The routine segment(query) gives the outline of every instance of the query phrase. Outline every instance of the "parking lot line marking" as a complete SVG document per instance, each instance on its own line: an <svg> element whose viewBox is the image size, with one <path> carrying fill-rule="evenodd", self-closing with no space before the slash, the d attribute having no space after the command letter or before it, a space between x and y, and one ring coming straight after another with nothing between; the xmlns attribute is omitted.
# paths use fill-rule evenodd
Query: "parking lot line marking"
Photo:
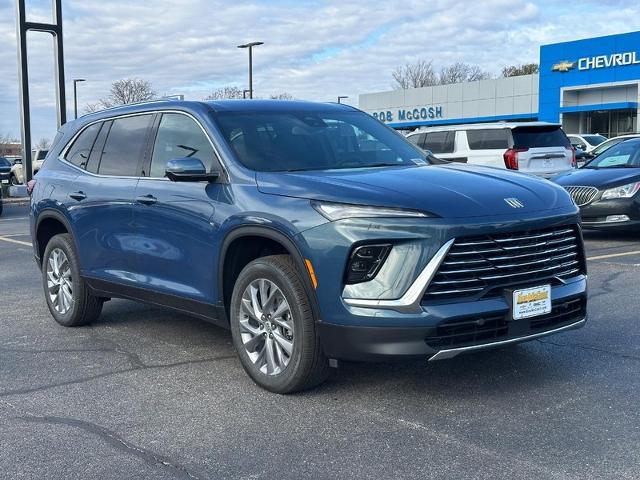
<svg viewBox="0 0 640 480"><path fill-rule="evenodd" d="M5 237L1 236L0 237L0 241L3 241L31 247L32 245L32 243L30 242L26 242Z"/></svg>
<svg viewBox="0 0 640 480"><path fill-rule="evenodd" d="M595 260L611 258L619 257L623 256L640 255L640 250L636 250L638 251L623 252L596 256L591 257L587 257L587 260Z"/></svg>

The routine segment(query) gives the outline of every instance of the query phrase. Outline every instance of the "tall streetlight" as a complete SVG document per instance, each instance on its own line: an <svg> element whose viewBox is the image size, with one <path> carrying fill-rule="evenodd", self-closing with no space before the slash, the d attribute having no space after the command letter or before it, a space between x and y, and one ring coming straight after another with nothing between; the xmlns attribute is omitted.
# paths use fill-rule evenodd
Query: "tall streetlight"
<svg viewBox="0 0 640 480"><path fill-rule="evenodd" d="M84 79L75 79L73 80L74 100L74 118L76 119L78 118L77 105L77 83L87 81Z"/></svg>
<svg viewBox="0 0 640 480"><path fill-rule="evenodd" d="M337 103L340 104L342 99L346 99L350 97L346 96L338 96L337 99Z"/></svg>
<svg viewBox="0 0 640 480"><path fill-rule="evenodd" d="M252 42L245 44L236 46L239 48L248 48L249 56L249 98L253 99L253 86L252 63L252 47L262 45L265 43L263 42Z"/></svg>

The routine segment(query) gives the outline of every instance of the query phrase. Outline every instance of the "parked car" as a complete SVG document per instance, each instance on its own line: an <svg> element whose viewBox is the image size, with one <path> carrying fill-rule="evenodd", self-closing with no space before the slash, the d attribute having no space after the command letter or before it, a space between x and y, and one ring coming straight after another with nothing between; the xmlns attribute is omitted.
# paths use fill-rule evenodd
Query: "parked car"
<svg viewBox="0 0 640 480"><path fill-rule="evenodd" d="M574 148L579 149L585 152L590 152L596 148L599 145L606 141L608 137L598 134L567 134L568 137L571 143Z"/></svg>
<svg viewBox="0 0 640 480"><path fill-rule="evenodd" d="M4 184L9 183L9 180L11 172L12 164L8 159L4 157L0 157L0 184Z"/></svg>
<svg viewBox="0 0 640 480"><path fill-rule="evenodd" d="M567 190L572 196L576 204L580 207L582 218L582 224L585 228L604 229L636 229L640 227L640 162L640 138L624 140L611 147L580 169L559 176L553 179Z"/></svg>
<svg viewBox="0 0 640 480"><path fill-rule="evenodd" d="M607 150L613 146L618 144L623 141L634 138L640 138L640 134L627 134L625 135L619 136L611 138L603 142L590 152L587 152L586 158L589 160L594 158L603 153Z"/></svg>
<svg viewBox="0 0 640 480"><path fill-rule="evenodd" d="M532 176L478 166L431 164L429 157L375 118L350 106L291 101L238 100L210 102L160 101L105 110L67 123L36 179L31 182L31 228L35 256L41 268L46 302L54 320L65 326L83 325L97 319L107 298L122 297L170 307L231 329L233 342L243 367L256 383L273 392L286 393L314 386L325 379L331 359L370 360L420 356L434 361L462 353L519 342L584 325L586 314L586 271L577 207L562 187Z"/></svg>
<svg viewBox="0 0 640 480"><path fill-rule="evenodd" d="M430 127L419 130L407 136L408 141L421 148L430 151L437 157L451 161L510 169L547 177L574 168L575 164L574 149L559 125L540 122L528 122L514 123L496 122L498 123Z"/></svg>
<svg viewBox="0 0 640 480"><path fill-rule="evenodd" d="M23 168L22 161L21 161L14 164L11 170L10 182L12 185L16 185L23 184L25 180ZM48 150L37 150L32 153L32 167L33 175L37 174L41 168L48 152Z"/></svg>

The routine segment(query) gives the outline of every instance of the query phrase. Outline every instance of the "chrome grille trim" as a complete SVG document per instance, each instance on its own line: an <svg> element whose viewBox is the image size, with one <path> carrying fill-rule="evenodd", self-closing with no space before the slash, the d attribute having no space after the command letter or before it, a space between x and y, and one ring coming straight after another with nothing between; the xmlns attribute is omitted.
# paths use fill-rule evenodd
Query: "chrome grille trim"
<svg viewBox="0 0 640 480"><path fill-rule="evenodd" d="M562 226L542 229L463 238L457 239L451 247L446 257L433 277L423 297L423 301L437 301L481 296L512 285L521 285L528 282L560 282L584 272L584 260L577 226Z"/></svg>
<svg viewBox="0 0 640 480"><path fill-rule="evenodd" d="M572 197L577 206L584 206L590 203L594 200L597 195L599 191L596 187L586 186L563 186Z"/></svg>

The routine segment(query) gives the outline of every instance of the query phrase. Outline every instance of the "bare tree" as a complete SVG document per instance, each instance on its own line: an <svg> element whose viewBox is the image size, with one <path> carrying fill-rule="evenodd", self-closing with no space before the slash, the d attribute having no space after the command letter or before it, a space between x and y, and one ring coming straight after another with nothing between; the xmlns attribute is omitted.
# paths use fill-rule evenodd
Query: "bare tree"
<svg viewBox="0 0 640 480"><path fill-rule="evenodd" d="M87 114L96 112L102 110L107 107L103 106L101 102L96 102L94 103L89 103L85 105L84 109L84 113Z"/></svg>
<svg viewBox="0 0 640 480"><path fill-rule="evenodd" d="M20 143L20 140L8 133L6 134L0 134L0 156L4 155L8 155L16 153L14 150L14 145Z"/></svg>
<svg viewBox="0 0 640 480"><path fill-rule="evenodd" d="M135 78L128 78L119 80L113 83L108 97L100 100L101 107L108 108L115 106L150 100L156 98L156 94L153 90L150 82Z"/></svg>
<svg viewBox="0 0 640 480"><path fill-rule="evenodd" d="M269 99L282 100L293 100L294 98L292 95L287 92L282 92L282 93L270 95Z"/></svg>
<svg viewBox="0 0 640 480"><path fill-rule="evenodd" d="M392 73L394 81L393 87L396 89L400 89L417 88L436 85L438 84L438 78L433 68L432 61L421 60L412 64L408 63L403 66L396 68Z"/></svg>
<svg viewBox="0 0 640 480"><path fill-rule="evenodd" d="M51 147L51 142L49 138L43 137L35 144L35 149L40 150L47 150Z"/></svg>
<svg viewBox="0 0 640 480"><path fill-rule="evenodd" d="M487 72L483 71L480 67L462 62L457 62L453 64L442 68L439 77L439 84L443 85L457 83L481 80L491 78L491 75Z"/></svg>
<svg viewBox="0 0 640 480"><path fill-rule="evenodd" d="M243 98L243 91L239 87L235 86L225 86L218 89L214 91L203 100L206 100L235 99L239 99Z"/></svg>
<svg viewBox="0 0 640 480"><path fill-rule="evenodd" d="M512 77L517 76L534 74L539 73L539 64L535 63L527 63L525 64L515 65L504 67L501 72L503 77Z"/></svg>

